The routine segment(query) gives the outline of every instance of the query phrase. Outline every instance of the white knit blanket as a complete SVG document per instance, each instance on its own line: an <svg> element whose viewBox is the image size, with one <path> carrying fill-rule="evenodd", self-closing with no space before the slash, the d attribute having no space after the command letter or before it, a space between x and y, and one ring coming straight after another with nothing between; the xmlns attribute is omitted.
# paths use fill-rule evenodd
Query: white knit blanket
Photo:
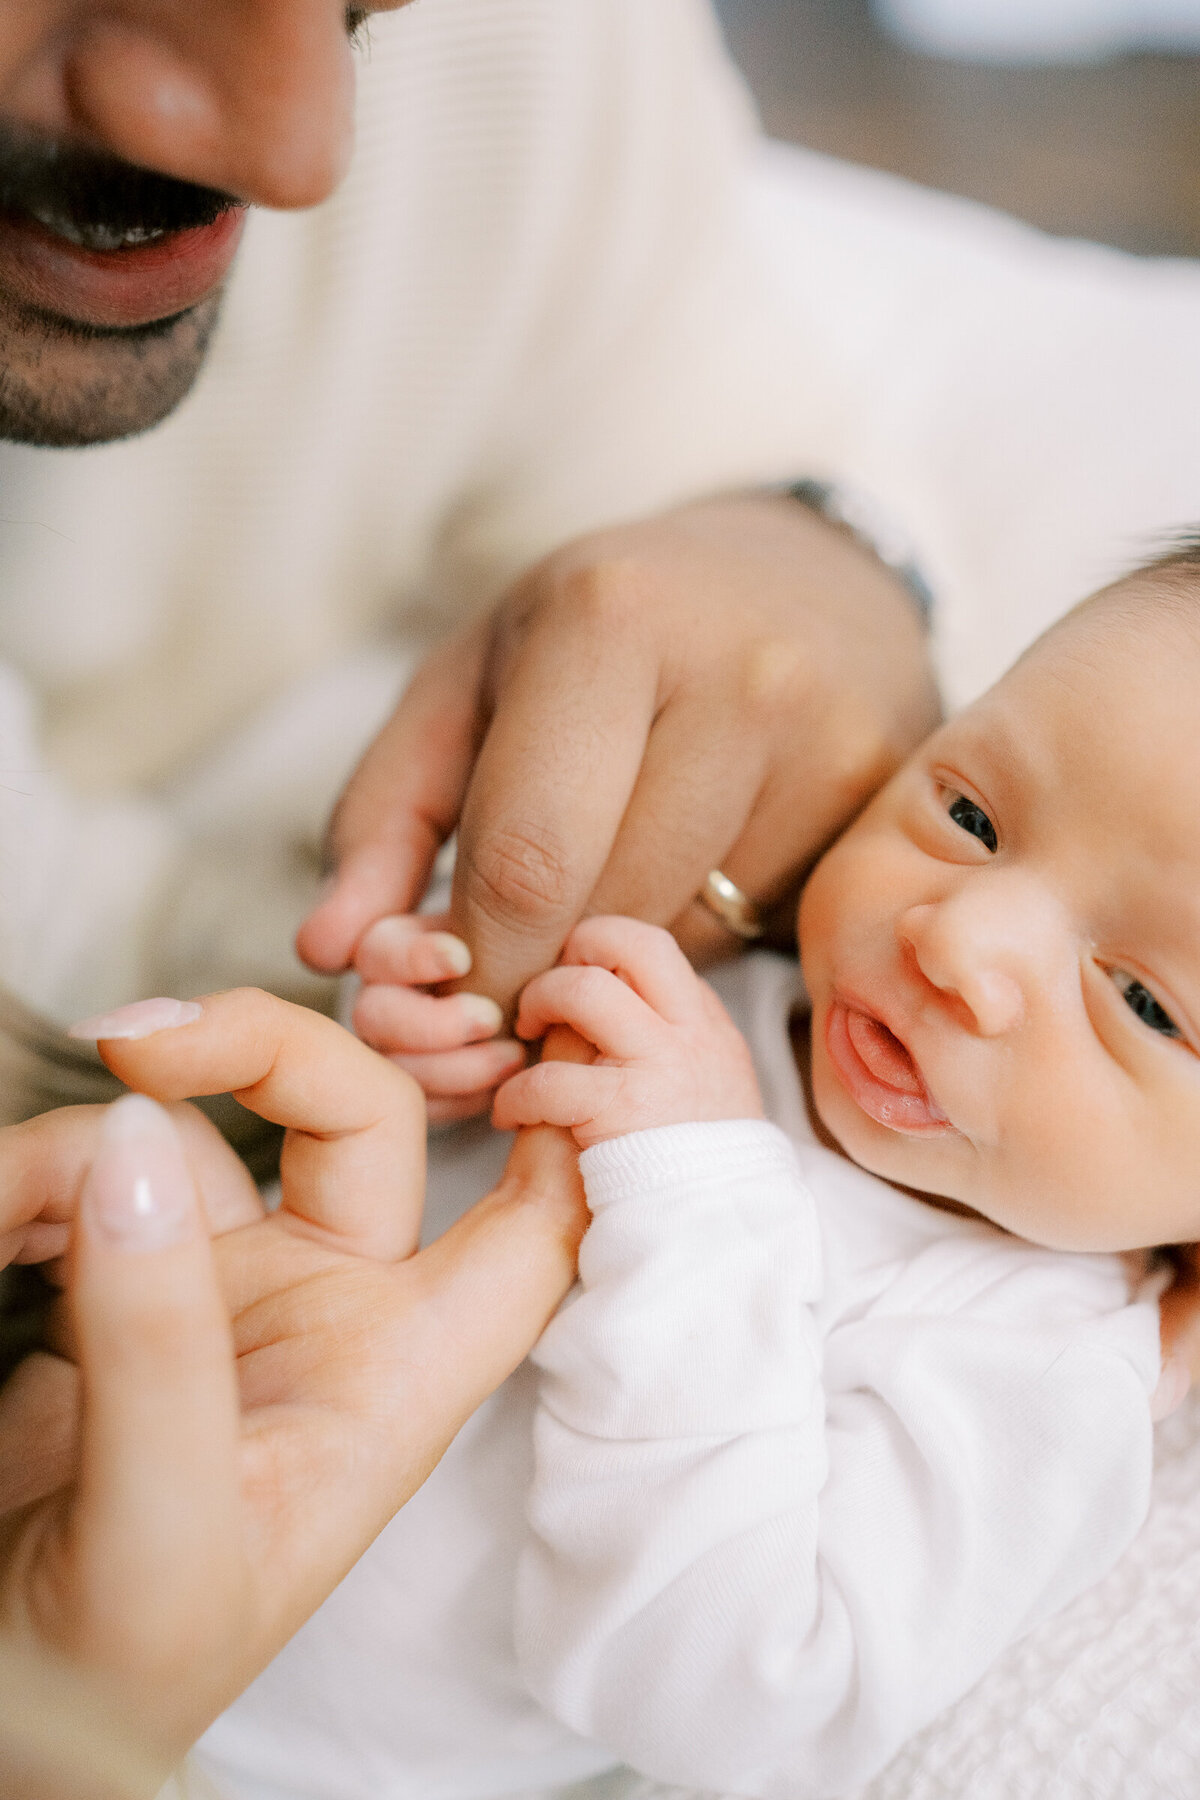
<svg viewBox="0 0 1200 1800"><path fill-rule="evenodd" d="M839 1800L1196 1800L1200 1792L1200 1398L1194 1395L1158 1428L1156 1469L1150 1515L1140 1536L1106 1579L1011 1648L976 1687L913 1739L867 1788ZM669 1787L623 1772L549 1794L515 1795L511 1800L736 1800Z"/></svg>

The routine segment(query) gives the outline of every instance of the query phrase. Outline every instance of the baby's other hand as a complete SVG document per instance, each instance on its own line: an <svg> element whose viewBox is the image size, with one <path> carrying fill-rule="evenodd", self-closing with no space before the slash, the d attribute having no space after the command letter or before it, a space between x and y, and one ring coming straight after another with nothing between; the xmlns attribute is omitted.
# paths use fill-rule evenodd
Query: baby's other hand
<svg viewBox="0 0 1200 1800"><path fill-rule="evenodd" d="M522 993L516 1027L519 1036L538 1039L553 1025L567 1024L598 1051L592 1064L544 1062L510 1077L499 1090L493 1108L493 1122L502 1129L545 1123L569 1128L582 1149L629 1132L678 1123L763 1117L762 1103L748 1047L710 986L698 976L668 932L627 917L595 917L578 924L568 939L557 967L531 980Z"/></svg>
<svg viewBox="0 0 1200 1800"><path fill-rule="evenodd" d="M361 939L352 965L363 983L352 1013L353 1029L363 1041L395 1062L417 1081L425 1093L431 1123L446 1123L486 1111L497 1086L525 1064L526 1052L520 1042L496 1036L503 1024L502 1010L488 997L468 993L444 994L434 990L468 973L472 956L466 942L450 933L446 915L393 915L377 921Z"/></svg>

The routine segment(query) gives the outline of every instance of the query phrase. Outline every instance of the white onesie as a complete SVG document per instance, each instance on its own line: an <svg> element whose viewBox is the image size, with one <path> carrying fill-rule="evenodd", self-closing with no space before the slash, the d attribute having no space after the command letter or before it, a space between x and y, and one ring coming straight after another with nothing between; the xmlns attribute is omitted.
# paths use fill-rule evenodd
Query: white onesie
<svg viewBox="0 0 1200 1800"><path fill-rule="evenodd" d="M771 1122L691 1125L638 1133L584 1153L583 1166L594 1217L581 1257L581 1282L542 1339L533 1359L470 1423L437 1472L323 1609L204 1741L204 1765L224 1794L248 1800L474 1800L577 1780L623 1761L664 1780L774 1800L843 1795L864 1783L919 1728L974 1684L1009 1642L1102 1576L1136 1534L1149 1502L1152 1394L1159 1370L1157 1309L1133 1302L1120 1258L1058 1254L913 1200L816 1145L806 1117L786 1031L799 989L794 963L759 954L722 973L718 984L754 1050ZM477 1133L435 1154L432 1199L440 1227L492 1179L501 1146Z"/></svg>

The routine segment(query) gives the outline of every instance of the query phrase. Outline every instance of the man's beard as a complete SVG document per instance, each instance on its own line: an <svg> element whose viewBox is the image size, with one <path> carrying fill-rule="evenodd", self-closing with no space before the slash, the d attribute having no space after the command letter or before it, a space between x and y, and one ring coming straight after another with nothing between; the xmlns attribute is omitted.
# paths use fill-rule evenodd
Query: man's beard
<svg viewBox="0 0 1200 1800"><path fill-rule="evenodd" d="M80 446L135 434L159 422L189 391L201 367L218 315L221 295L215 292L175 316L129 327L99 328L55 314L52 300L45 310L4 295L0 288L0 437L38 445ZM111 251L145 245L166 234L209 226L238 204L230 195L132 166L107 154L47 139L0 120L0 214L29 218L88 250Z"/></svg>

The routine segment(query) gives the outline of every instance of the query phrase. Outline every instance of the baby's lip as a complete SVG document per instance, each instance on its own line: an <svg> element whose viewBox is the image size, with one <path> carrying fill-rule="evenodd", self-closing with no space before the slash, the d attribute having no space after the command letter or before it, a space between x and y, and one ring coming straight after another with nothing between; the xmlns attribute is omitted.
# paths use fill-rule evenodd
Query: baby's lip
<svg viewBox="0 0 1200 1800"><path fill-rule="evenodd" d="M835 994L831 1002L825 1028L826 1050L841 1084L855 1104L875 1122L903 1133L924 1135L954 1129L929 1090L919 1065L899 1033L879 1015L878 1011L853 997Z"/></svg>

